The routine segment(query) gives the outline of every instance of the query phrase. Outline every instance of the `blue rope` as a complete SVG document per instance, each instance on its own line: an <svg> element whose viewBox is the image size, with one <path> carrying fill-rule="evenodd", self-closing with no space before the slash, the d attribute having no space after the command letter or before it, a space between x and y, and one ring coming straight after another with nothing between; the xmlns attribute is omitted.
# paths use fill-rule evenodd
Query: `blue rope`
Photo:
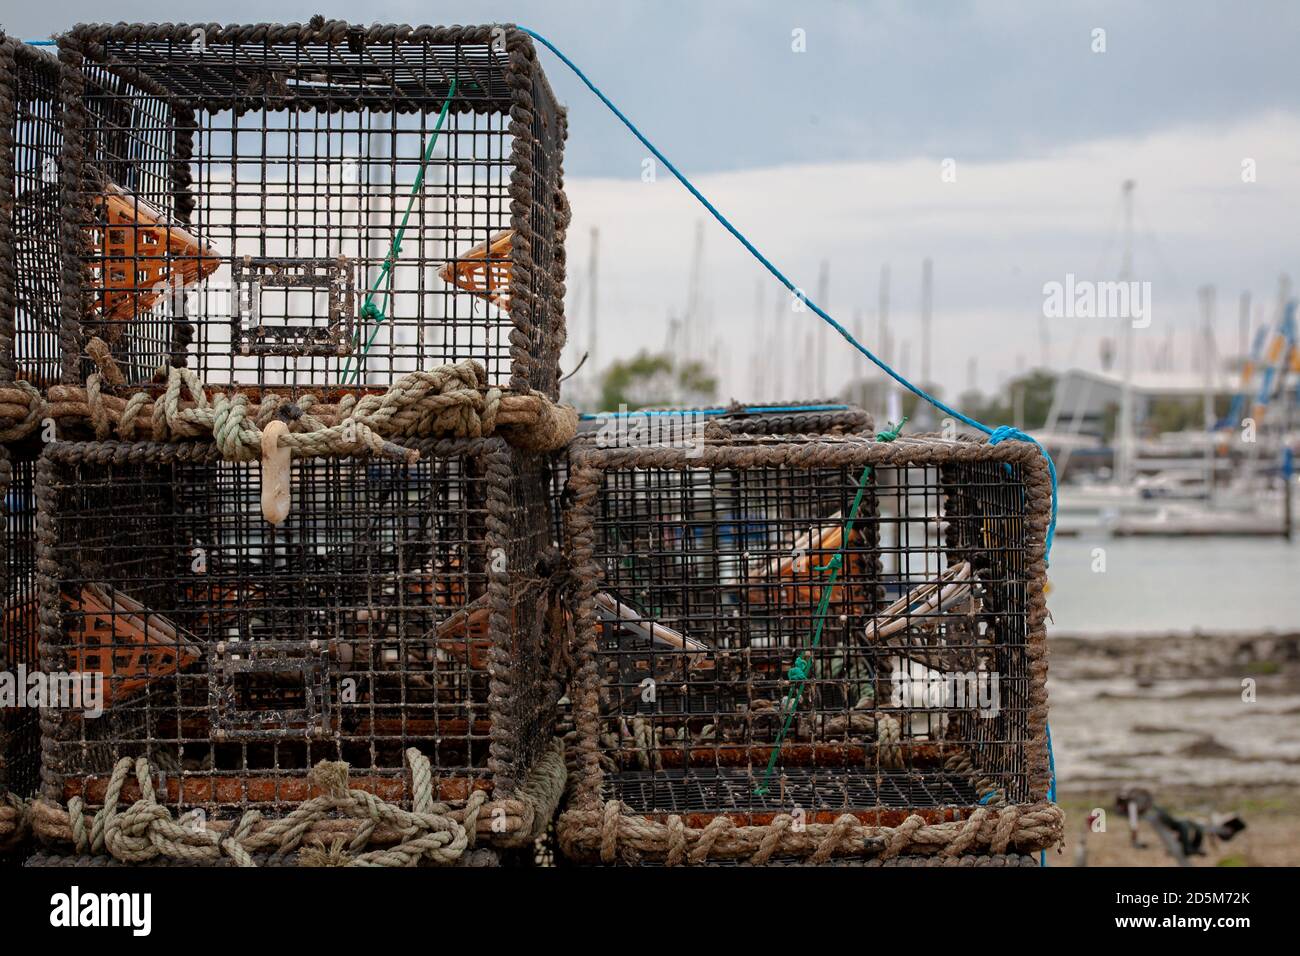
<svg viewBox="0 0 1300 956"><path fill-rule="evenodd" d="M950 416L987 435L992 434L992 429L952 408L907 380L860 343L837 321L809 298L718 210L668 158L644 136L641 132L569 58L547 39L529 28L519 25L517 29L544 45L564 63L674 176L747 251L790 292L799 298L817 315L833 328L858 351L899 384Z"/></svg>
<svg viewBox="0 0 1300 956"><path fill-rule="evenodd" d="M519 30L542 44L561 60L583 83L673 175L748 252L789 291L798 297L819 317L832 327L854 348L900 385L946 414L991 437L998 431L958 411L909 381L855 339L849 331L807 296L713 205L699 190L632 122L585 74L577 65L545 37L520 24ZM1053 465L1052 510L1051 529L1055 528L1057 492ZM1051 462L1050 457L1038 442L1033 442ZM1024 432L1016 432L1015 437L1023 436ZM1034 441L1025 435L1022 440ZM1002 437L1014 437L1009 432Z"/></svg>
<svg viewBox="0 0 1300 956"><path fill-rule="evenodd" d="M991 445L1010 439L1031 442L1038 446L1048 464L1052 490L1052 507L1049 525L1045 538L1045 565L1052 548L1056 526L1057 514L1057 475L1053 459L1036 439L1017 429L1007 426L1001 426L993 432L989 439ZM1049 800L1053 803L1057 803L1057 784L1050 726L1048 721L1045 725L1050 777ZM1046 853L1044 849L1040 854L1040 866L1047 867Z"/></svg>
<svg viewBox="0 0 1300 956"><path fill-rule="evenodd" d="M1049 800L1054 803L1057 801L1057 790L1056 775L1054 757L1049 723L1046 727L1046 735L1048 747L1049 767L1051 779L1049 791ZM1044 852L1044 861L1045 859L1045 850Z"/></svg>
<svg viewBox="0 0 1300 956"><path fill-rule="evenodd" d="M805 405L801 406L759 406L745 407L740 411L745 414L770 414L791 412L795 413L821 411L845 411L849 407L844 405Z"/></svg>
<svg viewBox="0 0 1300 956"><path fill-rule="evenodd" d="M897 383L942 412L988 436L991 444L1010 439L1033 442L1047 460L1051 479L1051 517L1045 541L1045 564L1049 561L1056 526L1058 493L1055 466L1050 456L1040 443L1020 430L1005 426L994 429L958 411L909 381L855 339L849 331L807 296L711 203L687 177L676 167L586 75L583 71L548 39L525 26L516 25L520 31L546 47L570 69L579 79L672 174L691 195L775 278L852 346ZM1047 731L1049 765L1051 771L1050 796L1055 803L1056 781L1049 725ZM1045 850L1040 861L1046 865Z"/></svg>
<svg viewBox="0 0 1300 956"><path fill-rule="evenodd" d="M1057 803L1057 781L1051 731L1050 726L1050 721L1045 723L1047 748L1049 763L1050 782L1048 796L1049 801L1053 804ZM1040 866L1046 868L1047 864L1046 850L1040 850Z"/></svg>
<svg viewBox="0 0 1300 956"><path fill-rule="evenodd" d="M615 412L581 413L580 419L589 421L602 419L641 416L657 417L662 416L719 416L735 414L764 414L839 411L845 411L849 407L845 405L800 405L798 406L750 406L737 409L725 408L643 410L639 411Z"/></svg>
<svg viewBox="0 0 1300 956"><path fill-rule="evenodd" d="M1008 439L1032 443L1039 448L1048 465L1052 491L1051 514L1045 538L1045 564L1050 564L1050 555L1054 541L1057 519L1057 475L1053 459L1036 439L1024 432L1011 426L1000 426L990 434L989 445L995 445Z"/></svg>

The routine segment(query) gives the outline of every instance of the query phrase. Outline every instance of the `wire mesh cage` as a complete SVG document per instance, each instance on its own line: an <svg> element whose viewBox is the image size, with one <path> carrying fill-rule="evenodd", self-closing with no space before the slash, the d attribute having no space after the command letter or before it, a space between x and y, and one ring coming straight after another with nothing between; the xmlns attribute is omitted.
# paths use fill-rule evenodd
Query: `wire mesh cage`
<svg viewBox="0 0 1300 956"><path fill-rule="evenodd" d="M485 365L491 385L558 394L558 353L563 344L564 234L568 216L560 166L567 126L527 36L510 26L457 27L359 26L317 18L308 24L239 26L135 24L78 26L60 39L60 55L72 68L66 98L65 205L75 213L66 235L74 285L65 291L64 322L75 329L64 373L68 381L88 374L83 344L92 335L106 341L129 384L148 384L165 365L188 365L208 383L260 387L385 387L404 373L471 358Z"/></svg>
<svg viewBox="0 0 1300 956"><path fill-rule="evenodd" d="M39 776L40 753L39 709L26 699L27 675L38 670L38 632L35 611L35 513L34 482L35 458L26 447L0 448L0 570L4 583L4 602L0 620L0 671L7 675L10 691L0 698L0 795L7 791L26 799L36 793Z"/></svg>
<svg viewBox="0 0 1300 956"><path fill-rule="evenodd" d="M927 825L953 821L982 808L1038 804L1047 791L1043 544L1051 502L1045 464L1032 444L988 445L923 437L881 442L855 437L735 437L692 450L664 446L608 449L585 445L572 453L566 526L577 579L576 790L560 823L560 845L575 859L661 860L690 848L693 859L746 857L756 851L867 856L882 850L872 828L893 828L915 814ZM1043 834L1036 830L995 852L1027 852ZM807 826L785 834L791 818Z"/></svg>
<svg viewBox="0 0 1300 956"><path fill-rule="evenodd" d="M59 380L59 152L61 148L59 62L47 53L7 37L0 38L0 194L6 198L0 205L0 384L24 379L40 387Z"/></svg>
<svg viewBox="0 0 1300 956"><path fill-rule="evenodd" d="M429 759L438 799L463 803L473 788L501 798L516 792L548 746L560 685L548 620L554 613L543 563L549 541L543 460L516 451L495 438L412 444L423 456L412 466L356 455L297 459L291 473L293 508L279 527L263 520L257 465L227 462L208 444L54 443L38 463L41 661L48 672L87 675L102 686L99 709L61 708L44 724L42 791L50 799L101 802L110 772L121 757L144 757L164 778L157 798L168 806L220 814L251 808L282 812L308 795L308 772L320 759L348 762L353 786L409 806L412 786L404 754L413 746Z"/></svg>
<svg viewBox="0 0 1300 956"><path fill-rule="evenodd" d="M553 476L552 502L557 541L564 538L565 511L571 504L568 491L568 476L572 451L585 442L604 449L676 442L685 447L694 448L719 435L871 434L874 429L873 417L861 408L829 400L800 400L694 408L650 408L624 413L597 413L582 416L575 442L571 443L569 454L557 456ZM573 731L571 708L565 707L561 716L561 734Z"/></svg>

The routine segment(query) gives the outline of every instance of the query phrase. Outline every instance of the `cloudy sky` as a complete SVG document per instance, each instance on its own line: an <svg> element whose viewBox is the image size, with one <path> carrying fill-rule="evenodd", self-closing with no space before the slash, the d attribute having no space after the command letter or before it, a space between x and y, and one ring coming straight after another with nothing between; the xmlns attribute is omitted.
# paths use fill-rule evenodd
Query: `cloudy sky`
<svg viewBox="0 0 1300 956"><path fill-rule="evenodd" d="M934 377L959 392L972 372L986 391L1019 369L1041 364L1097 366L1098 342L1119 326L1097 319L1044 318L1043 285L1066 277L1106 281L1120 270L1120 185L1136 180L1135 278L1151 282L1152 326L1137 333L1139 366L1165 355L1190 370L1197 347L1198 286L1217 287L1216 340L1221 355L1236 350L1239 295L1252 293L1256 323L1271 313L1280 274L1297 271L1300 213L1300 86L1294 82L1294 38L1300 34L1300 5L1282 2L835 3L567 2L287 2L157 3L117 0L109 6L71 0L60 4L10 4L3 25L13 34L36 39L88 19L143 20L301 21L316 12L366 21L447 22L515 20L546 34L572 57L763 250L815 297L822 261L829 263L829 310L876 346L880 266L890 265L892 357L913 375L919 373L920 260L934 259ZM641 181L645 151L549 54L543 54L552 82L571 111L565 174L575 213L570 248L573 323L569 364L592 345L585 276L590 229L600 229L598 362L665 345L670 315L684 313L699 209L662 168L653 184ZM819 320L797 311L719 226L704 226L701 304L691 337L722 371L724 396L757 399L829 393L862 366L838 339L828 340L825 382L804 357Z"/></svg>

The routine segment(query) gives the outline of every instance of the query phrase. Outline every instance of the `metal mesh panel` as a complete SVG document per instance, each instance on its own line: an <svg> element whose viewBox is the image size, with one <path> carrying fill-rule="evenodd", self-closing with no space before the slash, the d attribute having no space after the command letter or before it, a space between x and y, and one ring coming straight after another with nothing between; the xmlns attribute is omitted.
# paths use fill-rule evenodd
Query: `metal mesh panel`
<svg viewBox="0 0 1300 956"><path fill-rule="evenodd" d="M305 798L305 772L321 759L348 761L357 784L392 799L407 799L404 750L416 746L430 759L443 799L464 799L470 787L511 784L541 750L526 728L555 703L555 685L542 670L545 600L532 562L548 540L542 476L536 461L514 461L504 444L487 440L432 445L413 467L363 458L304 459L293 463L293 510L278 528L262 519L258 466L217 461L210 446L131 446L114 443L54 446L42 463L44 485L39 495L48 524L44 558L53 575L42 583L42 599L61 624L47 630L46 669L103 673L105 713L98 719L63 710L45 744L44 790L61 799L83 791L98 800L115 759L144 755L167 776L166 801L183 806L283 805Z"/></svg>
<svg viewBox="0 0 1300 956"><path fill-rule="evenodd" d="M596 715L577 713L580 735L595 739L603 770L589 785L588 798L620 799L631 812L649 815L727 813L760 823L782 812L875 814L882 822L913 809L969 808L993 791L998 800L1029 802L1039 784L1026 753L1042 744L1033 718L1028 595L1042 555L1041 529L1029 504L1024 463L992 448L958 443L917 438L886 444L860 439L734 439L691 457L676 449L587 449L574 455L567 526L581 552L589 541L595 593L579 611L580 642L594 657Z"/></svg>
<svg viewBox="0 0 1300 956"><path fill-rule="evenodd" d="M565 122L525 37L510 28L358 28L332 21L309 28L79 27L61 42L107 76L83 97L92 113L121 120L106 137L88 123L85 142L94 146L80 189L94 238L80 253L88 280L81 327L109 342L132 383L148 382L161 364L187 364L212 385L385 387L404 373L471 358L483 363L492 384L557 393L558 352L563 343L563 232L567 219L560 168ZM431 153L429 148L454 79L457 87ZM149 175L134 176L144 151Z"/></svg>
<svg viewBox="0 0 1300 956"><path fill-rule="evenodd" d="M186 227L192 204L175 164L178 141L188 135L180 114L162 96L140 89L122 76L100 66L88 66L81 75L84 127L69 135L72 145L84 149L85 165L68 164L65 169L64 200L81 206L84 226L77 245L63 252L76 254L85 284L70 315L82 341L96 335L108 344L129 384L147 382L182 348L190 334L182 298L168 293L174 275L180 288L197 266L193 239ZM70 370L82 378L94 369L83 353L66 360Z"/></svg>
<svg viewBox="0 0 1300 956"><path fill-rule="evenodd" d="M993 780L1015 782L1006 788L1012 799L1024 799L1028 766L1025 758L1031 735L1025 717L1033 706L1028 617L1031 551L1025 545L1029 533L1025 488L1010 477L1004 464L990 461L941 469L940 485L944 494L946 561L970 561L973 577L982 583L985 668L999 675L997 713L979 714L976 720L968 710L956 716L955 725L975 764Z"/></svg>
<svg viewBox="0 0 1300 956"><path fill-rule="evenodd" d="M0 669L11 676L16 694L25 693L25 683L19 676L38 670L38 641L35 569L34 528L36 511L33 490L35 462L30 455L0 448L0 538L0 567L4 581L3 617L0 621L4 636L0 642ZM39 740L39 711L25 705L0 708L0 793L6 789L23 797L34 796L38 783L40 759Z"/></svg>
<svg viewBox="0 0 1300 956"><path fill-rule="evenodd" d="M750 405L733 404L725 408L643 409L625 416L654 426L654 434L644 433L631 444L657 444L663 442L702 442L708 434L719 432L740 435L873 434L875 422L869 412L855 406L840 404L830 400L801 400L758 403ZM584 415L579 424L577 440L594 443L599 447L624 447L628 436L615 430L620 416ZM569 455L563 455L557 460L553 496L557 533L562 536Z"/></svg>
<svg viewBox="0 0 1300 956"><path fill-rule="evenodd" d="M0 96L9 101L3 106L11 110L5 134L12 152L0 161L0 192L7 197L11 246L0 254L0 283L5 283L2 323L12 342L5 342L0 357L0 381L24 379L40 385L58 381L59 277L58 241L59 227L58 159L61 146L58 63L52 56L11 39L2 39L0 57Z"/></svg>

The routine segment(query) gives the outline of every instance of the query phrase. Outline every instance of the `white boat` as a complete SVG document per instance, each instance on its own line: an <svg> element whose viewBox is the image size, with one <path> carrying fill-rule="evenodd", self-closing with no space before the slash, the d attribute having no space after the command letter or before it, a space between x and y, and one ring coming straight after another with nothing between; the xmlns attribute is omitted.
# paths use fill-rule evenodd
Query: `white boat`
<svg viewBox="0 0 1300 956"><path fill-rule="evenodd" d="M1285 519L1279 495L1273 494L1254 502L1228 499L1223 506L1211 502L1199 503L1171 502L1163 505L1153 514L1130 514L1117 517L1110 525L1109 530L1115 537L1158 536L1178 537L1185 536L1277 536L1285 534Z"/></svg>

